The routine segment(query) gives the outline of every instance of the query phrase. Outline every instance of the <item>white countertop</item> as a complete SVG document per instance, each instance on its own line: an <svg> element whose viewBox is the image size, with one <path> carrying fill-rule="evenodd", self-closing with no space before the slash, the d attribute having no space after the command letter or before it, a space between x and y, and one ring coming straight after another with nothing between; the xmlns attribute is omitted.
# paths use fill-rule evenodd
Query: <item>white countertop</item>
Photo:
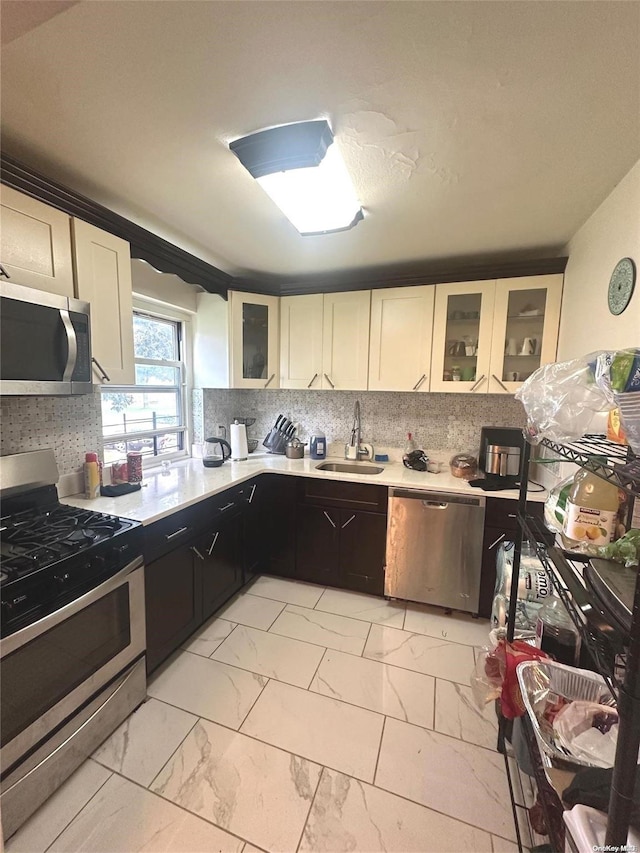
<svg viewBox="0 0 640 853"><path fill-rule="evenodd" d="M244 481L267 472L340 481L369 483L386 487L390 486L517 499L517 490L486 492L469 486L466 481L453 477L448 471L437 474L424 473L408 469L398 462L380 463L385 471L376 475L354 474L320 471L316 468L320 461L309 458L290 460L283 456L260 455L240 462L226 462L218 468L204 468L201 459L191 459L172 463L166 474L161 471L146 472L141 490L115 498L103 497L88 501L80 495L72 495L62 499L62 503L138 520L144 524L150 524ZM531 492L528 500L541 501L546 499L547 492ZM345 461L333 456L324 461Z"/></svg>

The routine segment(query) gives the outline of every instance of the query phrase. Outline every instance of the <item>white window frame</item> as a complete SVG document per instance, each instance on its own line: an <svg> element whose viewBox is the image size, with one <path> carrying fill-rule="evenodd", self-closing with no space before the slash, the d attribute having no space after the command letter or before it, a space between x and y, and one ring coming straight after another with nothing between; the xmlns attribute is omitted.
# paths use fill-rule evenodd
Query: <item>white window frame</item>
<svg viewBox="0 0 640 853"><path fill-rule="evenodd" d="M182 419L182 426L172 429L142 430L138 432L109 435L102 434L103 443L124 442L140 438L147 438L172 432L183 432L183 449L170 453L163 453L157 456L142 456L143 468L159 467L164 461L185 459L191 456L191 437L193 433L192 414L190 399L193 386L191 357L191 319L188 314L170 306L157 304L152 301L133 296L133 313L147 316L154 319L180 323L180 361L138 358L134 356L134 364L148 364L173 367L180 369L180 399ZM166 386L113 385L101 387L105 393L127 393L143 391L166 390Z"/></svg>

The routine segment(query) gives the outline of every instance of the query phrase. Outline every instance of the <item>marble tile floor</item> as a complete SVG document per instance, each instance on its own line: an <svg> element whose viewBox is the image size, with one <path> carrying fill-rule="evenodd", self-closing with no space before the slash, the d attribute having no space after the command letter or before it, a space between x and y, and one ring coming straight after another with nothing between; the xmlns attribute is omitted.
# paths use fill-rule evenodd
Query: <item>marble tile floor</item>
<svg viewBox="0 0 640 853"><path fill-rule="evenodd" d="M375 597L265 576L257 579L196 633L149 680L147 700L6 844L7 853L113 853L134 851L268 853L328 851L436 853L471 851L501 853L517 849L502 756L495 751L497 729L492 709L481 713L473 702L468 680L474 664L474 650L488 633L488 623L426 607L393 603Z"/></svg>

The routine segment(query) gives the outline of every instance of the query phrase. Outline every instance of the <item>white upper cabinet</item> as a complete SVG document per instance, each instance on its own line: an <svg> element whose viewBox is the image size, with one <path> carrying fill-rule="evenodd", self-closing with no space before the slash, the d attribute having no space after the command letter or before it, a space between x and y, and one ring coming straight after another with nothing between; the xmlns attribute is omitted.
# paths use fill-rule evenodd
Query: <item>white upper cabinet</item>
<svg viewBox="0 0 640 853"><path fill-rule="evenodd" d="M563 282L562 274L496 280L496 287L491 359L488 389L490 393L514 393L531 374L542 365L555 361L556 355Z"/></svg>
<svg viewBox="0 0 640 853"><path fill-rule="evenodd" d="M231 371L230 382L232 388L279 388L279 297L233 292L229 294L230 318L230 363Z"/></svg>
<svg viewBox="0 0 640 853"><path fill-rule="evenodd" d="M76 297L90 303L91 309L91 331L95 381L100 384L127 385L135 383L131 270L130 248L126 241L78 219L73 219L74 256L76 275Z"/></svg>
<svg viewBox="0 0 640 853"><path fill-rule="evenodd" d="M435 286L412 286L406 287L381 289L372 291L371 306L371 330L369 356L369 390L392 391L429 391L430 384L431 357Z"/></svg>
<svg viewBox="0 0 640 853"><path fill-rule="evenodd" d="M195 387L210 388L279 388L279 315L279 297L229 291L227 300L217 294L197 293L197 311L194 325L195 329L193 358L194 382Z"/></svg>
<svg viewBox="0 0 640 853"><path fill-rule="evenodd" d="M323 332L322 388L341 390L366 390L368 386L368 372L371 290L324 294Z"/></svg>
<svg viewBox="0 0 640 853"><path fill-rule="evenodd" d="M1 186L0 224L0 262L13 282L64 296L73 297L74 289L71 243L70 220L68 215L9 187Z"/></svg>
<svg viewBox="0 0 640 853"><path fill-rule="evenodd" d="M431 391L457 393L486 393L489 387L492 346L492 335L494 318L495 280L466 282L436 285L433 336Z"/></svg>
<svg viewBox="0 0 640 853"><path fill-rule="evenodd" d="M322 384L323 308L324 298L322 294L283 297L280 301L280 387L293 389L320 388Z"/></svg>

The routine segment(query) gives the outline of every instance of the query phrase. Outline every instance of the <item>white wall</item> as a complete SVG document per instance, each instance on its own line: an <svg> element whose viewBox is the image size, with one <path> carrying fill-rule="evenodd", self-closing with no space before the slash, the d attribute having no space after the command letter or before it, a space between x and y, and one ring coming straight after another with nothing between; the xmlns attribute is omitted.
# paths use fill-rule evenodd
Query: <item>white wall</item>
<svg viewBox="0 0 640 853"><path fill-rule="evenodd" d="M156 272L149 264L137 259L132 259L131 263L132 271L132 287L134 293L166 305L170 305L192 313L197 309L196 297L201 288L185 282L175 275Z"/></svg>
<svg viewBox="0 0 640 853"><path fill-rule="evenodd" d="M576 233L564 250L569 257L565 275L558 353L559 362L597 350L640 345L640 281L638 281L631 302L623 314L616 317L609 312L607 298L609 279L616 264L622 257L632 257L640 271L640 160Z"/></svg>

